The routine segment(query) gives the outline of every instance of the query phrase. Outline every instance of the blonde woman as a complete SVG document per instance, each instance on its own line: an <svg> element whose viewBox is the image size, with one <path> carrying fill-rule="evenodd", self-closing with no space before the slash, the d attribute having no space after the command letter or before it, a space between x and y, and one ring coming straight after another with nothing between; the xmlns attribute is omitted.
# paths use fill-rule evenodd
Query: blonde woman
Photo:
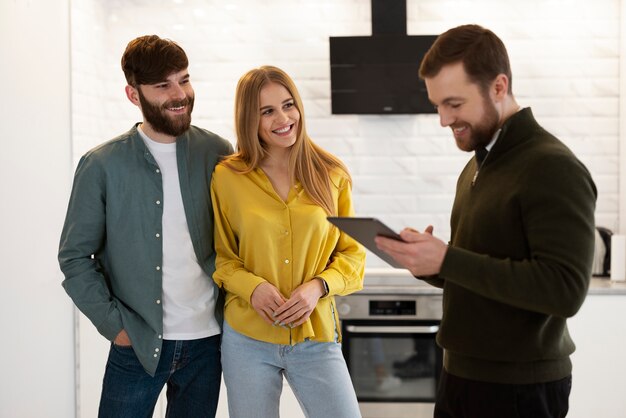
<svg viewBox="0 0 626 418"><path fill-rule="evenodd" d="M238 152L217 166L211 183L215 223L216 270L213 276L218 286L226 291L225 318L222 347L222 361L231 418L257 417L270 418L279 417L279 402L284 375L307 417L360 418L357 400L341 350L341 335L333 295L346 295L362 288L365 252L355 241L325 220L328 215L353 216L350 176L346 168L338 159L314 144L306 133L302 101L292 79L277 67L265 66L247 72L239 81L236 92L235 117Z"/></svg>

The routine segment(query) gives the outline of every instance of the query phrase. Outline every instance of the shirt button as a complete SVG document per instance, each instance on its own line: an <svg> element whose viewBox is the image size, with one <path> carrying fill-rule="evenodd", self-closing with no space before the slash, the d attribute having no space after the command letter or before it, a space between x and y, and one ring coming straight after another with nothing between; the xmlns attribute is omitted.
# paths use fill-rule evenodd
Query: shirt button
<svg viewBox="0 0 626 418"><path fill-rule="evenodd" d="M156 266L156 270L159 271L161 269L160 266Z"/></svg>
<svg viewBox="0 0 626 418"><path fill-rule="evenodd" d="M161 201L159 200L157 200L156 203L158 205L160 205Z"/></svg>
<svg viewBox="0 0 626 418"><path fill-rule="evenodd" d="M153 357L156 357L154 358L158 357L158 354L154 354Z"/></svg>
<svg viewBox="0 0 626 418"><path fill-rule="evenodd" d="M285 264L289 264L290 261L287 259L285 259L284 262Z"/></svg>
<svg viewBox="0 0 626 418"><path fill-rule="evenodd" d="M289 235L289 231L287 229L285 232L285 235Z"/></svg>
<svg viewBox="0 0 626 418"><path fill-rule="evenodd" d="M155 173L160 173L160 170L158 169L154 170L157 172Z"/></svg>
<svg viewBox="0 0 626 418"><path fill-rule="evenodd" d="M156 304L160 304L161 302L158 298L156 301ZM160 339L160 336L159 337Z"/></svg>
<svg viewBox="0 0 626 418"><path fill-rule="evenodd" d="M155 352L159 352L159 348L155 348Z"/></svg>
<svg viewBox="0 0 626 418"><path fill-rule="evenodd" d="M161 236L159 235L161 234L157 233L154 235L158 238Z"/></svg>
<svg viewBox="0 0 626 418"><path fill-rule="evenodd" d="M162 335L158 335L158 339L162 339Z"/></svg>

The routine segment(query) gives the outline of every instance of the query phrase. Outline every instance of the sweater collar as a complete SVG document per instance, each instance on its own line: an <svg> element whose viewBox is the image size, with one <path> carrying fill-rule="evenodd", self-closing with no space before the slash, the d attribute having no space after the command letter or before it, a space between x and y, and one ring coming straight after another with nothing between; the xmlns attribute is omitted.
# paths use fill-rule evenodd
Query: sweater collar
<svg viewBox="0 0 626 418"><path fill-rule="evenodd" d="M501 128L500 135L490 151L491 159L500 154L504 153L529 139L532 132L540 128L533 115L531 108L527 107L520 110L507 119Z"/></svg>

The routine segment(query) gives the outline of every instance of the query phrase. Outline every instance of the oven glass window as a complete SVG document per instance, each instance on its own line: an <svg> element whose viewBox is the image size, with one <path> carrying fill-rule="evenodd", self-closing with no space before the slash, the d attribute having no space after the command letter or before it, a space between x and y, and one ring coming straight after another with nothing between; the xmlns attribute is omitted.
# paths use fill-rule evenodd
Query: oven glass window
<svg viewBox="0 0 626 418"><path fill-rule="evenodd" d="M377 332L368 332L368 326L351 327L347 326L344 335L344 351L357 396L360 402L434 402L437 383L441 369L441 349L436 345L434 332L417 333L408 331L399 333ZM351 328L358 328L358 332L349 332ZM380 326L372 328L380 330Z"/></svg>

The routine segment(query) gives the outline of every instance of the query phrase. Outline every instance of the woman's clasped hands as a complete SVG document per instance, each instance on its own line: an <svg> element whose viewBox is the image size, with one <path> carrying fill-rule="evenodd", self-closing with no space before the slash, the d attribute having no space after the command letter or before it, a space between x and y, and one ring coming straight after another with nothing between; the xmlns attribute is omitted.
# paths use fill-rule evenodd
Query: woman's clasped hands
<svg viewBox="0 0 626 418"><path fill-rule="evenodd" d="M316 306L318 301L325 293L324 286L320 279L317 278L306 282L297 287L292 293L290 299L285 299L276 287L268 282L262 283L256 287L251 296L251 305L255 310L268 324L294 328L306 322Z"/></svg>

